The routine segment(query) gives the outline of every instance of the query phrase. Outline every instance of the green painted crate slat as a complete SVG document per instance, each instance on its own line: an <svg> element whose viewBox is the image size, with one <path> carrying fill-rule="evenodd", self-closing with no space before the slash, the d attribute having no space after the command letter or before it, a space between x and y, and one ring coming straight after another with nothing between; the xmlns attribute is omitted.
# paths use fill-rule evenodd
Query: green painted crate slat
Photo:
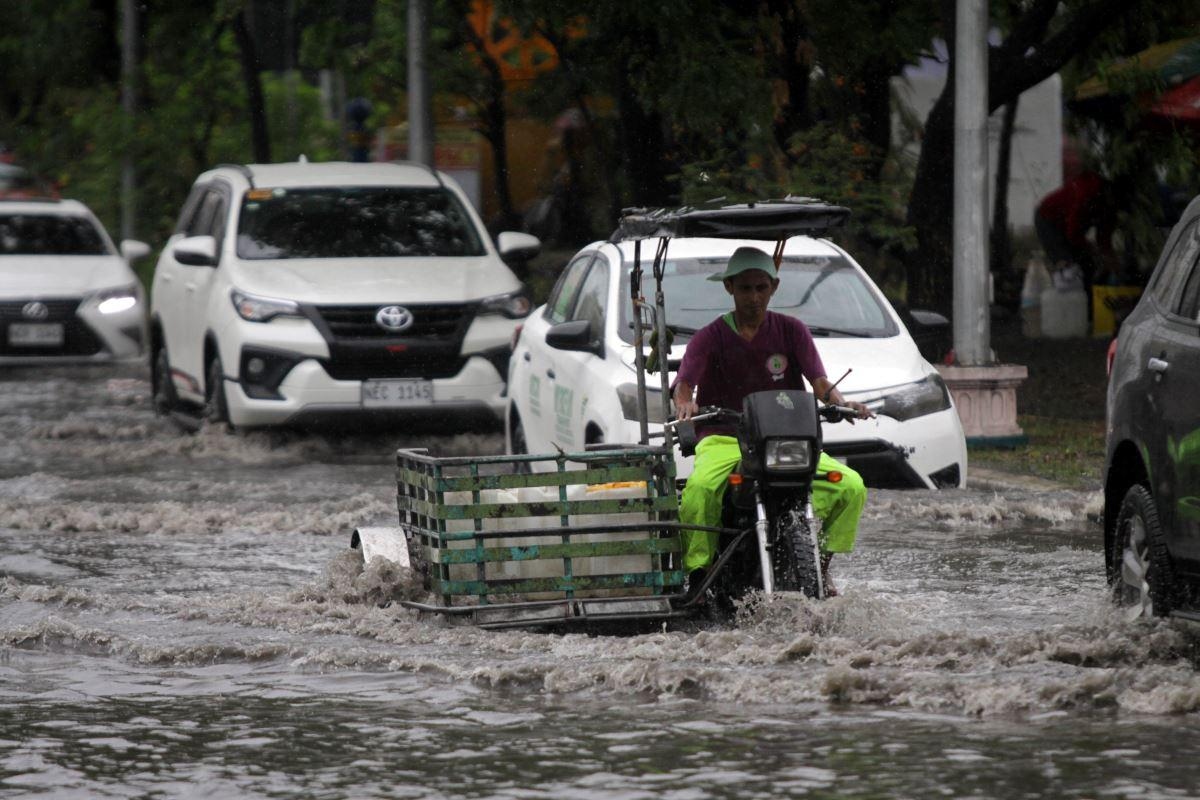
<svg viewBox="0 0 1200 800"><path fill-rule="evenodd" d="M435 580L433 589L436 593L444 595L533 594L563 590L562 579L541 578L515 581L451 581ZM569 588L574 591L649 588L658 588L683 585L683 574L680 570L644 573L631 573L609 576L580 576L573 579Z"/></svg>
<svg viewBox="0 0 1200 800"><path fill-rule="evenodd" d="M508 489L579 484L589 484L594 485L613 482L632 482L646 480L646 469L639 466L580 469L559 472L525 474L433 476L413 469L399 468L398 475L400 480L433 492L471 491L495 489Z"/></svg>
<svg viewBox="0 0 1200 800"><path fill-rule="evenodd" d="M681 549L673 453L665 448L639 447L571 454L469 458L434 458L424 451L402 450L397 453L397 502L401 525L409 532L411 560L425 571L429 586L447 608L457 598L486 605L490 594L534 594L533 600L595 596L612 597L631 592L637 596L677 591L683 580L679 567ZM513 473L520 464L534 464L532 473Z"/></svg>
<svg viewBox="0 0 1200 800"><path fill-rule="evenodd" d="M550 544L474 549L444 549L439 552L439 559L441 564L458 564L531 560L569 557L573 558L584 557L674 553L682 552L679 537L667 537L658 539L641 539L621 541L583 542L564 544Z"/></svg>
<svg viewBox="0 0 1200 800"><path fill-rule="evenodd" d="M440 503L403 496L400 501L401 508L432 519L445 520L502 519L511 518L606 514L617 514L629 512L651 512L674 511L677 507L677 500L674 496L648 498L640 497L603 500L566 500L529 503L478 503L466 504Z"/></svg>
<svg viewBox="0 0 1200 800"><path fill-rule="evenodd" d="M650 522L643 520L642 522L614 524L603 526L577 525L535 528L524 528L496 530L467 530L437 533L436 537L444 544L455 542L476 541L481 543L500 538L519 538L523 537L542 538L561 537L568 534L573 536L582 534L642 532L644 535L648 530L661 531L677 531L685 528L681 523L661 520ZM420 530L418 534L429 535L428 531ZM716 532L722 529L712 528Z"/></svg>

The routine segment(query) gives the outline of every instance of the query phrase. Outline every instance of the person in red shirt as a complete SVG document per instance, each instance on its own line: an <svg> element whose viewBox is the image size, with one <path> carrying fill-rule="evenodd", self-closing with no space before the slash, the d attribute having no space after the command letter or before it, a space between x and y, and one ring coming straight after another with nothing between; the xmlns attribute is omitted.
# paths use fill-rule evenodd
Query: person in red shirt
<svg viewBox="0 0 1200 800"><path fill-rule="evenodd" d="M735 308L698 331L689 341L672 393L677 419L689 420L701 406L713 405L740 411L744 398L751 392L774 389L805 389L805 378L821 401L855 408L862 419L873 416L865 404L846 400L828 378L808 327L796 318L769 311L767 307L780 282L773 257L754 247L739 247L731 256L724 272L709 279L723 281ZM727 478L742 457L732 430L699 425L694 467L681 497L680 522L706 526L720 526L722 500ZM866 500L866 489L859 475L822 452L818 470L843 472L842 482L815 482L812 499L815 514L822 519L822 567L830 594L835 594L826 574L832 553L851 551L856 540L857 524ZM697 583L697 572L708 568L715 555L717 534L696 530L683 531L684 565L691 586Z"/></svg>
<svg viewBox="0 0 1200 800"><path fill-rule="evenodd" d="M1053 269L1060 269L1072 264L1078 265L1083 274L1086 287L1090 287L1100 274L1111 268L1115 259L1112 241L1116 220L1116 211L1111 183L1094 170L1086 170L1068 180L1059 188L1045 196L1039 204L1034 215L1035 230L1047 259ZM1088 233L1095 229L1095 244L1088 239Z"/></svg>

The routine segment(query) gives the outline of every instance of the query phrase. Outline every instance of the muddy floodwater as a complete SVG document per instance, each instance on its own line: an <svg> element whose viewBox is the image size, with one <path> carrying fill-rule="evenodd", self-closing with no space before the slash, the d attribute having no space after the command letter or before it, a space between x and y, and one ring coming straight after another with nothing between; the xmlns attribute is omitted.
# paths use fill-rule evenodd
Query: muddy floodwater
<svg viewBox="0 0 1200 800"><path fill-rule="evenodd" d="M440 455L500 452L496 432L233 433L209 426L189 435L151 413L144 369L0 371L0 797L369 798L1200 798L1200 688L1195 634L1165 622L1124 622L1106 600L1095 493L1007 491L871 492L856 553L834 562L842 596L819 604L788 596L747 608L736 625L687 624L621 636L474 630L377 603L405 577L362 561L347 545L354 526L394 523L393 449L418 444Z"/></svg>

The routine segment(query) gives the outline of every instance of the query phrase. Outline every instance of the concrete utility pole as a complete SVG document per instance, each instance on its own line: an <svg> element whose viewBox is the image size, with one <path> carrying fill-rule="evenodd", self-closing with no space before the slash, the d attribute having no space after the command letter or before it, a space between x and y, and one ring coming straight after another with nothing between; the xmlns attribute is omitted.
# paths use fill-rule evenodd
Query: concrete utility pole
<svg viewBox="0 0 1200 800"><path fill-rule="evenodd" d="M427 0L408 0L408 108L409 160L433 167L433 131L432 108L426 59L428 44L428 25Z"/></svg>
<svg viewBox="0 0 1200 800"><path fill-rule="evenodd" d="M987 51L987 0L957 0L954 65L955 70L954 203L953 236L953 323L954 345L958 363L965 366L977 366L991 363L989 298L988 175Z"/></svg>
<svg viewBox="0 0 1200 800"><path fill-rule="evenodd" d="M1009 447L1027 440L1017 422L1016 389L1027 376L1026 366L994 364L990 343L988 202L987 19L987 0L956 0L955 69L954 193L953 246L954 251L953 328L956 364L938 366L955 403L968 443L991 443Z"/></svg>
<svg viewBox="0 0 1200 800"><path fill-rule="evenodd" d="M121 0L122 42L122 85L121 92L125 131L129 134L122 158L121 187L121 218L120 227L122 239L136 239L136 194L134 144L136 101L136 53L137 21L136 0Z"/></svg>

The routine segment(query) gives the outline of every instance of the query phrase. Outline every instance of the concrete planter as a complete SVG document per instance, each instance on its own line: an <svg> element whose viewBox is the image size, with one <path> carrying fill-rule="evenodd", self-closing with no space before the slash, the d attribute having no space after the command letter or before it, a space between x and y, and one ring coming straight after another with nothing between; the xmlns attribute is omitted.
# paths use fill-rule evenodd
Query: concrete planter
<svg viewBox="0 0 1200 800"><path fill-rule="evenodd" d="M985 366L936 366L945 381L956 406L968 444L1009 447L1027 443L1027 438L1017 423L1016 391L1018 387L1028 376L1027 366L998 364Z"/></svg>

